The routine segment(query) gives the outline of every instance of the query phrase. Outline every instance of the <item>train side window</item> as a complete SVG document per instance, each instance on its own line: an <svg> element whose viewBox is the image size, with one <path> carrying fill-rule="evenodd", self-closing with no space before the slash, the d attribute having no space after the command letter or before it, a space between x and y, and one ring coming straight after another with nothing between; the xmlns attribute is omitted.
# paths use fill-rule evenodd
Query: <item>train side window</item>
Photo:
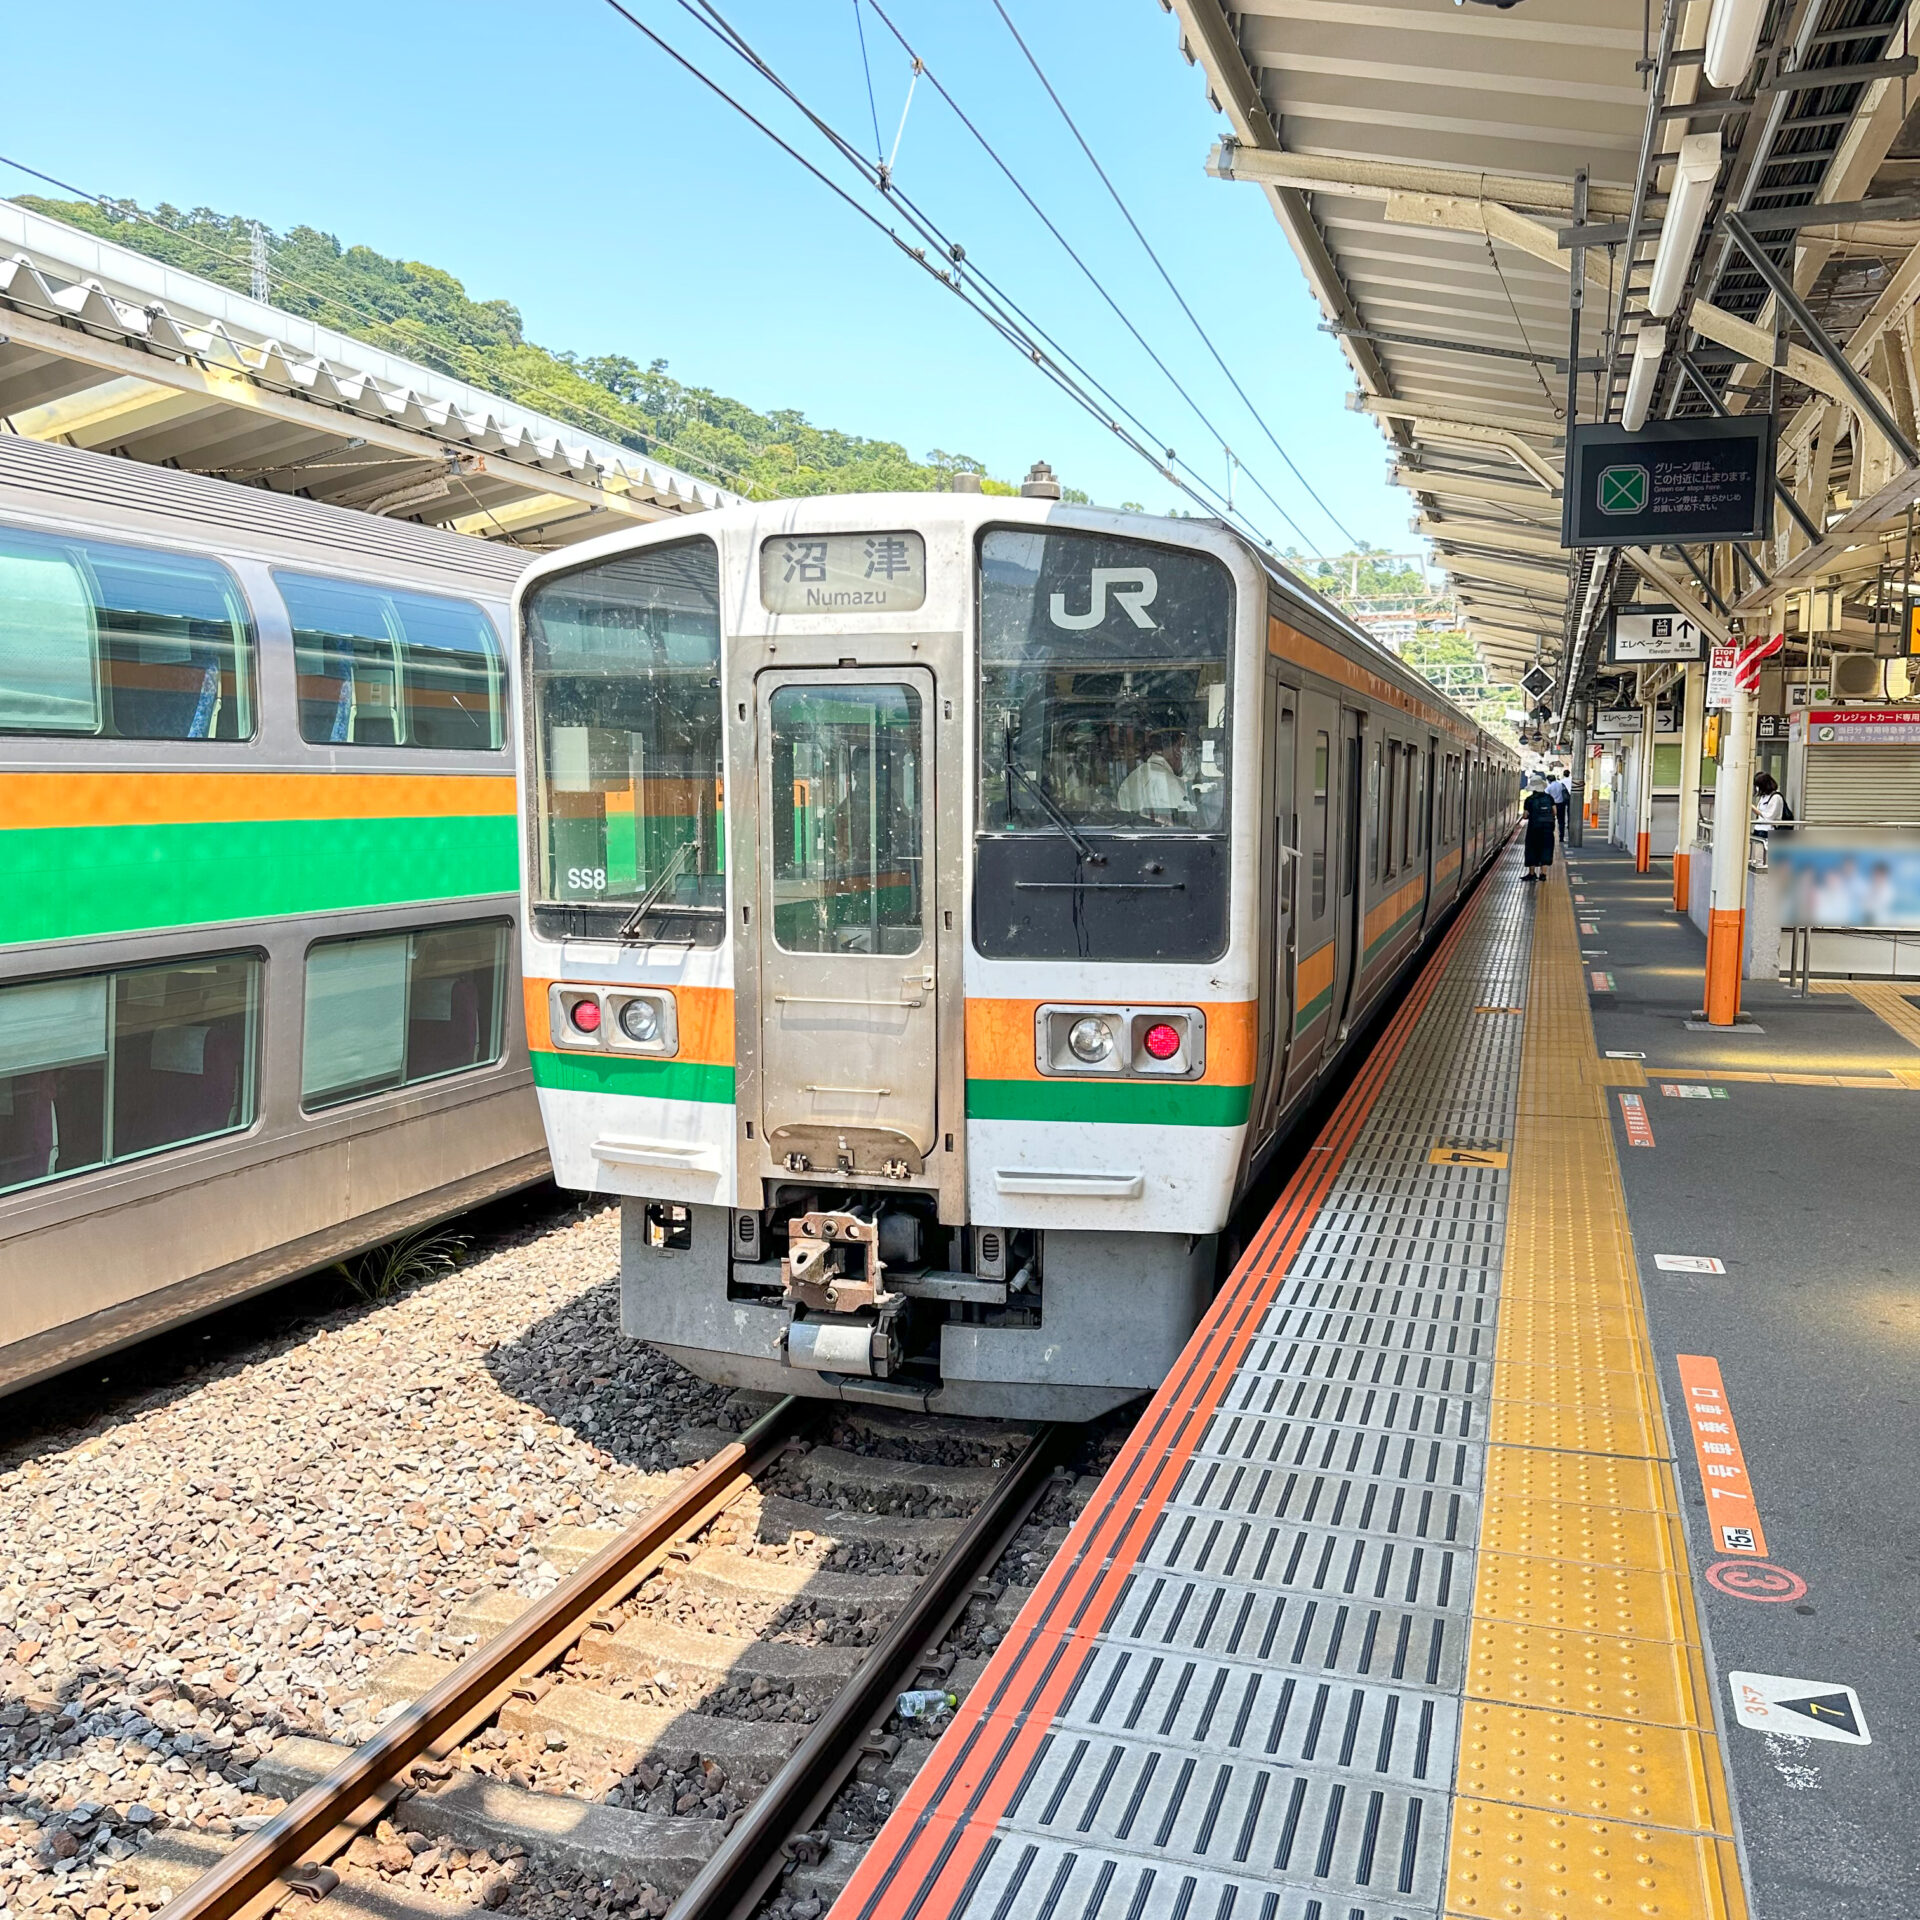
<svg viewBox="0 0 1920 1920"><path fill-rule="evenodd" d="M1330 734L1324 730L1315 734L1310 829L1311 916L1317 921L1325 915L1327 904L1327 867L1329 830Z"/></svg>
<svg viewBox="0 0 1920 1920"><path fill-rule="evenodd" d="M504 922L488 921L315 942L306 953L301 1101L308 1112L495 1063L503 1053L508 928Z"/></svg>
<svg viewBox="0 0 1920 1920"><path fill-rule="evenodd" d="M254 637L251 617L237 583L222 565L193 556L49 536L0 526L0 731L42 735L183 740L241 740L254 733Z"/></svg>
<svg viewBox="0 0 1920 1920"><path fill-rule="evenodd" d="M1383 787L1390 778L1393 756L1391 742L1376 743L1368 760L1367 831L1369 855L1368 868L1370 877L1376 880L1382 877L1383 865L1389 858L1389 851L1383 848L1389 816L1383 815Z"/></svg>
<svg viewBox="0 0 1920 1920"><path fill-rule="evenodd" d="M301 735L309 743L488 752L500 748L504 735L504 682L497 636L485 612L471 601L395 590L275 569L274 580L286 605L294 635Z"/></svg>
<svg viewBox="0 0 1920 1920"><path fill-rule="evenodd" d="M253 1123L262 961L256 955L228 954L107 973L34 981L0 988L0 1193L249 1127Z"/></svg>

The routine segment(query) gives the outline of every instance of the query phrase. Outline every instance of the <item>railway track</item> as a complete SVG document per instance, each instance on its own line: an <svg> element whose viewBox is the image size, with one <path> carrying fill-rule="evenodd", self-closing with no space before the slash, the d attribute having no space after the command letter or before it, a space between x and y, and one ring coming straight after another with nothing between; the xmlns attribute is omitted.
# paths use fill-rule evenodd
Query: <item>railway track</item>
<svg viewBox="0 0 1920 1920"><path fill-rule="evenodd" d="M282 1741L259 1774L290 1803L172 1896L167 1920L257 1920L291 1898L354 1906L354 1869L442 1844L490 1861L513 1855L573 1875L621 1872L671 1901L672 1920L745 1920L789 1872L825 1899L851 1871L863 1837L857 1816L833 1831L828 1812L859 1770L901 1783L930 1745L886 1731L898 1694L914 1684L965 1684L939 1646L970 1604L999 1597L988 1575L1051 1493L1065 1505L1076 1428L999 1430L1001 1465L955 1464L951 1455L983 1450L981 1428L853 1415L874 1450L857 1453L830 1443L846 1412L791 1398L779 1402L614 1539L571 1543L584 1562L541 1600L495 1595L492 1612L515 1615L457 1664L415 1655L376 1678L391 1717L351 1752L306 1740ZM477 1897L500 1905L511 1889L498 1878Z"/></svg>

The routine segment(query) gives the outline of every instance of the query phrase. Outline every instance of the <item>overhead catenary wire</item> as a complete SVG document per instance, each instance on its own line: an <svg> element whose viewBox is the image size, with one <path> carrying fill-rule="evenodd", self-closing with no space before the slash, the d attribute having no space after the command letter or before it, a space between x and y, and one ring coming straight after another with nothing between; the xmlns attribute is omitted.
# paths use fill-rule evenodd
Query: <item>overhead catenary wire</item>
<svg viewBox="0 0 1920 1920"><path fill-rule="evenodd" d="M1260 429L1312 499L1351 546L1357 548L1358 541L1304 475L1244 388L1145 234L1000 0L991 0L997 13L1125 220L1208 351Z"/></svg>
<svg viewBox="0 0 1920 1920"><path fill-rule="evenodd" d="M0 164L97 205L114 216L151 227L196 246L217 262L238 268L252 265L246 257L221 247L207 235L162 221L130 201L112 199L0 154ZM659 454L702 468L749 495L759 483L706 456L693 452L548 387L526 387L525 393L562 405L588 417L616 439L623 435L636 435ZM366 324L388 329L394 325L393 318L345 293L312 285L275 267L277 282Z"/></svg>
<svg viewBox="0 0 1920 1920"><path fill-rule="evenodd" d="M1230 510L1215 487L1189 468L1186 476L1175 471L1176 460L1156 434L988 276L875 163L871 163L801 97L708 0L677 0L683 10L785 97L859 174L863 183L883 193L923 241L952 261L952 270L934 265L925 248L913 245L619 0L606 0L609 7L697 81L733 109L918 266L977 313L1098 422L1211 515L1235 522L1269 550L1273 541L1243 514ZM1283 519L1304 539L1298 525L1281 509Z"/></svg>
<svg viewBox="0 0 1920 1920"><path fill-rule="evenodd" d="M1016 173L906 37L878 0L865 0L962 125L1069 258L1090 285L1227 455L1230 474L1236 470L1247 478L1277 512L1299 531L1284 505L1234 451L1225 435L1116 299L1108 287L1036 199ZM854 0L858 10L863 0Z"/></svg>

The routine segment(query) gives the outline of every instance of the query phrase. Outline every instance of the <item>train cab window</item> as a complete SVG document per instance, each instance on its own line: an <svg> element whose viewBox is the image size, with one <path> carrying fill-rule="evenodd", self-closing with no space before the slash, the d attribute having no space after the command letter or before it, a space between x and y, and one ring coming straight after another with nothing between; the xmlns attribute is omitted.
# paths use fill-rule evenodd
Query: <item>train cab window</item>
<svg viewBox="0 0 1920 1920"><path fill-rule="evenodd" d="M717 945L725 933L724 777L717 550L700 538L649 548L550 577L527 591L522 612L529 704L529 766L534 807L529 867L536 925L556 938L568 933Z"/></svg>
<svg viewBox="0 0 1920 1920"><path fill-rule="evenodd" d="M0 988L0 1193L248 1127L254 1116L261 960L243 954L179 960L137 969L21 983Z"/></svg>
<svg viewBox="0 0 1920 1920"><path fill-rule="evenodd" d="M486 752L500 747L504 738L504 684L498 639L486 613L474 603L443 596L397 591L277 569L273 575L293 625L301 736L310 743Z"/></svg>
<svg viewBox="0 0 1920 1920"><path fill-rule="evenodd" d="M224 567L202 558L0 527L0 733L178 740L241 740L254 733L254 637L251 618L237 583Z"/></svg>
<svg viewBox="0 0 1920 1920"><path fill-rule="evenodd" d="M1216 957L1226 946L1234 589L1226 568L1207 555L1099 535L996 529L980 545L980 751L974 925L978 950L993 957L1188 960Z"/></svg>
<svg viewBox="0 0 1920 1920"><path fill-rule="evenodd" d="M302 1105L310 1111L491 1064L502 1058L508 937L505 922L483 922L317 942L307 950L302 1058Z"/></svg>
<svg viewBox="0 0 1920 1920"><path fill-rule="evenodd" d="M1327 872L1329 837L1329 797L1331 750L1330 736L1325 730L1315 734L1313 761L1313 783L1309 826L1311 903L1312 918L1317 921L1325 915L1327 904Z"/></svg>

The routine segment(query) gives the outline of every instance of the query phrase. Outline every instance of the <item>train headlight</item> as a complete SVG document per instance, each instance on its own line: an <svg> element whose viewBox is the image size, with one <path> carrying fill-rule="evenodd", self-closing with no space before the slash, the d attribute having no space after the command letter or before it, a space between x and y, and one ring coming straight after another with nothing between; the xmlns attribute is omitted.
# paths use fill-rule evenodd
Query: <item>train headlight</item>
<svg viewBox="0 0 1920 1920"><path fill-rule="evenodd" d="M1069 1031L1068 1044L1073 1054L1088 1065L1096 1065L1107 1061L1115 1050L1115 1036L1111 1022L1099 1016L1087 1016L1076 1021Z"/></svg>
<svg viewBox="0 0 1920 1920"><path fill-rule="evenodd" d="M662 1026L658 1002L643 999L630 1000L621 1010L618 1022L628 1038L640 1044L652 1044L659 1039Z"/></svg>

